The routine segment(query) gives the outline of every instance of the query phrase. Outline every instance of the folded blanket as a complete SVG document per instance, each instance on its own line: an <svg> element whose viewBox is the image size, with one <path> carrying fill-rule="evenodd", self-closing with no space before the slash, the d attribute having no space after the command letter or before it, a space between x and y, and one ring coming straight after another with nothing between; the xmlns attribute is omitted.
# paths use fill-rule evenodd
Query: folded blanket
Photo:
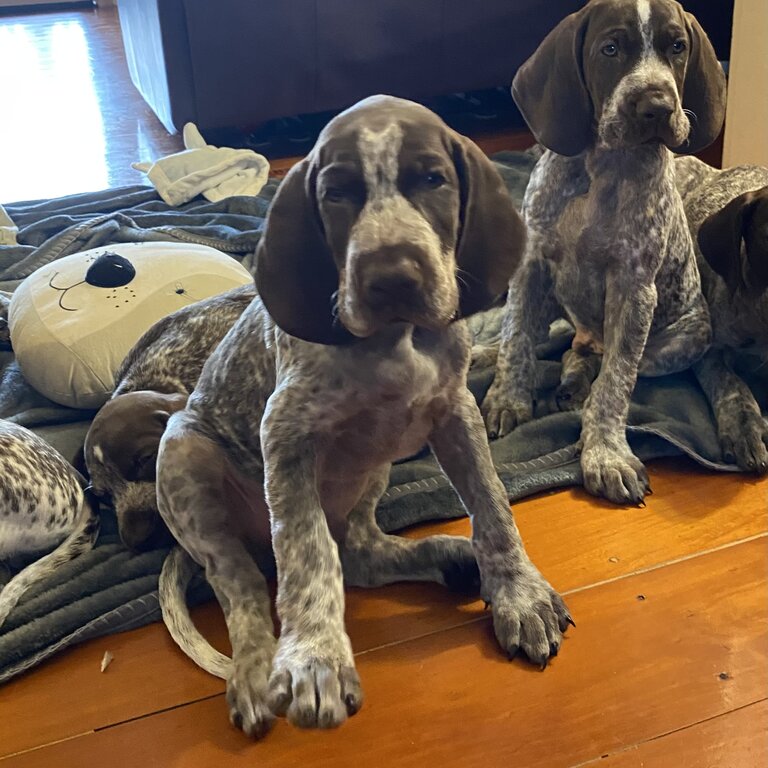
<svg viewBox="0 0 768 768"><path fill-rule="evenodd" d="M158 199L156 191L143 187L124 188L95 194L5 206L19 227L18 246L0 246L0 290L10 291L35 268L74 251L115 242L158 240L201 242L226 251L252 269L253 253L276 182L271 180L258 197L234 197L215 203L198 198L176 209ZM160 619L156 581L166 550L160 549L138 555L129 554L120 544L113 515L106 509L96 549L61 568L55 579L30 590L0 630L0 683L28 669L60 650L85 639L132 628ZM578 413L559 413L553 406L553 393L559 379L559 357L571 341L567 329L538 349L539 404L536 419L490 445L494 461L511 499L581 482L577 445L581 425ZM709 469L735 471L723 462L710 410L692 375L685 372L671 377L639 380L630 409L628 435L632 448L642 460L685 453ZM391 531L419 522L464 515L459 500L427 452L392 467L389 487L376 511L382 529ZM32 428L70 458L80 449L92 413L59 407L33 391L23 379L10 352L0 352L0 416ZM520 203L536 155L529 153L502 153L494 158L515 200ZM494 310L469 319L476 343L487 345L498 343L501 310ZM480 400L492 381L493 368L478 366L470 372L470 388ZM768 394L768 372L757 370L750 382L760 398ZM202 583L192 596L196 601L211 596Z"/></svg>

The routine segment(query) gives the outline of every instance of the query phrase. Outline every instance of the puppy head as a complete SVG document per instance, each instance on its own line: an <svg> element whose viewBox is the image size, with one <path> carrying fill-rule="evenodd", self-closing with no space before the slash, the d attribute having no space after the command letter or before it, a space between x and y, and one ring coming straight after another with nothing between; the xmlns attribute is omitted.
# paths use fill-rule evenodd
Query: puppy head
<svg viewBox="0 0 768 768"><path fill-rule="evenodd" d="M673 0L593 0L579 11L569 16L552 31L514 77L512 94L537 139L551 150L564 155L576 155L597 142L609 148L632 147L658 141L676 152L695 153L716 139L725 117L725 77L709 40L694 17Z"/></svg>
<svg viewBox="0 0 768 768"><path fill-rule="evenodd" d="M764 294L768 289L768 186L743 193L706 219L700 226L697 238L700 251L714 271L721 275L732 292L745 291L753 295Z"/></svg>
<svg viewBox="0 0 768 768"><path fill-rule="evenodd" d="M337 344L372 335L390 323L405 322L432 329L444 328L453 320L488 307L503 294L520 259L524 237L523 225L494 166L473 143L449 129L436 115L418 104L380 95L364 100L329 122L309 156L289 172L272 204L257 255L256 281L259 294L277 325L292 335L313 342Z"/></svg>
<svg viewBox="0 0 768 768"><path fill-rule="evenodd" d="M121 539L130 549L137 549L146 544L160 526L155 493L156 461L160 441L171 414L185 407L187 396L179 393L169 394L152 391L136 391L120 395L107 402L97 414L86 436L84 451L86 465L94 493L99 497L111 500L115 508Z"/></svg>

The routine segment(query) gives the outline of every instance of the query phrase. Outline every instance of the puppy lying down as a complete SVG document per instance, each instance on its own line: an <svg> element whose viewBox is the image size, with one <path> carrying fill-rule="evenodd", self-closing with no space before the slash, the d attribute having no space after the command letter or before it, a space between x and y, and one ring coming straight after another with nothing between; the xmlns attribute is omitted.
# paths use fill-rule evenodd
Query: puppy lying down
<svg viewBox="0 0 768 768"><path fill-rule="evenodd" d="M84 489L85 482L76 470L50 445L29 430L9 421L0 420L0 567L5 572L7 565L14 566L41 552L49 552L21 570L7 582L0 592L0 627L25 591L34 583L44 579L60 566L91 548L99 531L99 520L90 498Z"/></svg>
<svg viewBox="0 0 768 768"><path fill-rule="evenodd" d="M97 414L86 437L84 451L86 464L94 494L113 503L116 512L121 539L130 549L138 549L153 542L166 531L158 516L155 488L155 467L158 447L169 416L184 407L206 360L255 296L254 285L246 285L190 305L160 320L141 337L124 361L116 376L117 385L112 397Z"/></svg>

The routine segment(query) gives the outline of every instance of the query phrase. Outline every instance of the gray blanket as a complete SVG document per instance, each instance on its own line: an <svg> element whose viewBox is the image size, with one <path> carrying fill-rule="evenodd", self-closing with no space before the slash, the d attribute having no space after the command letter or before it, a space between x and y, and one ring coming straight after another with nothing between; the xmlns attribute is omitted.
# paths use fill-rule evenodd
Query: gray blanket
<svg viewBox="0 0 768 768"><path fill-rule="evenodd" d="M277 185L273 180L258 198L232 198L216 204L198 199L176 210L164 204L150 187L131 187L49 201L6 205L7 210L20 228L19 246L0 248L0 290L12 291L24 277L43 264L76 251L117 242L164 240L204 243L229 253L249 267L263 224L263 218ZM134 628L159 619L157 579L166 549L131 555L120 545L113 515L106 509L97 548L60 569L56 579L31 589L0 630L0 682L10 679L70 645L105 634ZM559 376L559 356L571 340L566 332L539 349L539 418L492 444L494 460L512 501L542 490L578 484L581 480L577 457L579 414L557 412L550 405ZM642 459L684 453L711 469L735 470L723 463L708 405L690 373L639 382L633 398L628 429L631 446ZM465 512L431 456L426 453L395 465L377 516L383 529L389 532L422 521L462 516ZM92 413L59 407L35 392L25 383L10 352L0 352L0 416L32 428L71 459L80 450ZM495 158L515 200L519 202L536 158L528 153L502 153ZM490 344L499 338L500 310L472 317L471 324L477 342ZM490 385L493 370L477 369L470 373L470 386L479 399ZM194 602L211 596L202 582L191 596Z"/></svg>

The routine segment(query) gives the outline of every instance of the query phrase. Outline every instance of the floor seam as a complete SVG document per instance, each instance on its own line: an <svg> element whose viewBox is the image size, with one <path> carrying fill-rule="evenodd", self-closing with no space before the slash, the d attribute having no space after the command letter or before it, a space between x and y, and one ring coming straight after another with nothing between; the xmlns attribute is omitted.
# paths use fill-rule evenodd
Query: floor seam
<svg viewBox="0 0 768 768"><path fill-rule="evenodd" d="M599 760L615 757L630 752L639 748L646 744L649 744L675 734L683 732L697 726L729 715L759 704L768 701L768 697L764 697L734 708L673 729L634 743L623 748L593 757L575 764L569 765L568 768L584 768L594 763Z"/></svg>

